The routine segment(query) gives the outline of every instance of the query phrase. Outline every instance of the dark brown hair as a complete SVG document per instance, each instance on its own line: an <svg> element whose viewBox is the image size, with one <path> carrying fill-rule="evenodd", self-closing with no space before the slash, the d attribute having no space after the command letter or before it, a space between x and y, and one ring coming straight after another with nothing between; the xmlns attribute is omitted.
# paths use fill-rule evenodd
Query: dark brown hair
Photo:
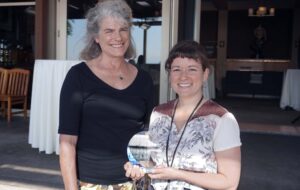
<svg viewBox="0 0 300 190"><path fill-rule="evenodd" d="M165 64L165 67L166 71L169 71L174 60L175 59L179 57L182 58L188 58L193 59L203 66L202 67L202 68L204 72L206 68L209 68L208 57L207 59L206 53L204 49L198 42L190 40L184 40L186 41L181 41L176 44L171 50Z"/></svg>

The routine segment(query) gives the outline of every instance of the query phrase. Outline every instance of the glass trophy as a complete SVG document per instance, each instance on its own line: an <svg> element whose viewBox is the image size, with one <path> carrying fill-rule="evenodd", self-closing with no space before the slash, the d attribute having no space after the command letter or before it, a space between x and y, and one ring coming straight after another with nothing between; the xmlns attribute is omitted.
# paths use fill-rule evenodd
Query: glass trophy
<svg viewBox="0 0 300 190"><path fill-rule="evenodd" d="M156 144L150 140L149 135L147 131L143 131L134 135L130 140L127 149L127 153L129 161L134 165L137 165L141 167L145 173L151 173L154 166L155 165L151 158L151 155L159 152L159 148L157 144Z"/></svg>

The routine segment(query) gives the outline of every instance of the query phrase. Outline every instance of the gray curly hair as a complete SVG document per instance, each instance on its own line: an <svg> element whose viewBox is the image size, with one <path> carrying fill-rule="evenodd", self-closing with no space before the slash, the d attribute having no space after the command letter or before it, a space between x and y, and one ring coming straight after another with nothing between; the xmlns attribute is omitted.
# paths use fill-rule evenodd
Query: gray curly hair
<svg viewBox="0 0 300 190"><path fill-rule="evenodd" d="M98 43L95 42L95 38L99 33L101 25L100 24L103 19L108 16L118 18L123 20L127 23L129 27L130 37L130 43L128 48L125 54L125 59L135 58L136 54L133 41L131 35L130 28L131 30L132 10L124 0L100 0L95 6L88 11L86 15L87 23L87 31L85 36L86 44L82 51L81 50L80 58L84 60L90 60L95 58L99 56L102 52L101 48Z"/></svg>

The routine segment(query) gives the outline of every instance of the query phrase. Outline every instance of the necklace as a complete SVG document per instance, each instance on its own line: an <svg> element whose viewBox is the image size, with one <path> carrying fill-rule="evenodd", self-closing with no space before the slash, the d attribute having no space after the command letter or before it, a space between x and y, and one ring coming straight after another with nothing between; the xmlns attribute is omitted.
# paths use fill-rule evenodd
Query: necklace
<svg viewBox="0 0 300 190"><path fill-rule="evenodd" d="M124 76L124 71L127 70L126 62L122 64L124 65L123 66L121 65L118 77L120 80L124 80L125 79ZM123 73L122 71L123 69Z"/></svg>
<svg viewBox="0 0 300 190"><path fill-rule="evenodd" d="M177 99L177 101L174 108L172 115L171 121L171 125L169 131L168 138L167 136L166 149L166 162L168 167L172 167L177 150L182 138L184 133L187 126L187 125L196 111L198 107L201 103L203 99L203 94L201 98L198 102L189 116L185 124L181 135L173 153L171 163L169 164L168 154L169 144L169 140L172 128L172 126L175 114L177 107L179 101ZM166 185L165 190L169 189L170 180L167 180L167 187Z"/></svg>
<svg viewBox="0 0 300 190"><path fill-rule="evenodd" d="M171 125L169 131L168 138L167 136L166 149L166 159L167 165L168 167L172 167L173 163L177 150L182 138L187 126L187 125L190 121L192 117L196 111L198 107L202 101L203 99L203 95L200 100L198 102L189 116L185 124L181 135L178 142L172 155L171 163L169 163L168 154L169 144L169 140L172 128L172 126L175 114L177 107L179 101L177 101L175 106L174 109L171 120ZM169 180L168 181L169 183Z"/></svg>

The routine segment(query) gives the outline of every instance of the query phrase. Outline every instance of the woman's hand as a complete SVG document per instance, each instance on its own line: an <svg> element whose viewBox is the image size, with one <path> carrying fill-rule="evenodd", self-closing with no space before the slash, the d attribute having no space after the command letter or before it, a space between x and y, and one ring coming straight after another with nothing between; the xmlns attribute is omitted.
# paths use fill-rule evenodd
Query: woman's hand
<svg viewBox="0 0 300 190"><path fill-rule="evenodd" d="M126 172L126 177L129 177L133 179L134 180L138 180L144 176L145 174L140 166L131 164L132 163L128 162L124 165L124 168Z"/></svg>
<svg viewBox="0 0 300 190"><path fill-rule="evenodd" d="M180 170L170 167L163 166L161 165L162 166L157 166L152 172L148 174L151 179L157 179L170 180L174 180L179 179L180 171Z"/></svg>

